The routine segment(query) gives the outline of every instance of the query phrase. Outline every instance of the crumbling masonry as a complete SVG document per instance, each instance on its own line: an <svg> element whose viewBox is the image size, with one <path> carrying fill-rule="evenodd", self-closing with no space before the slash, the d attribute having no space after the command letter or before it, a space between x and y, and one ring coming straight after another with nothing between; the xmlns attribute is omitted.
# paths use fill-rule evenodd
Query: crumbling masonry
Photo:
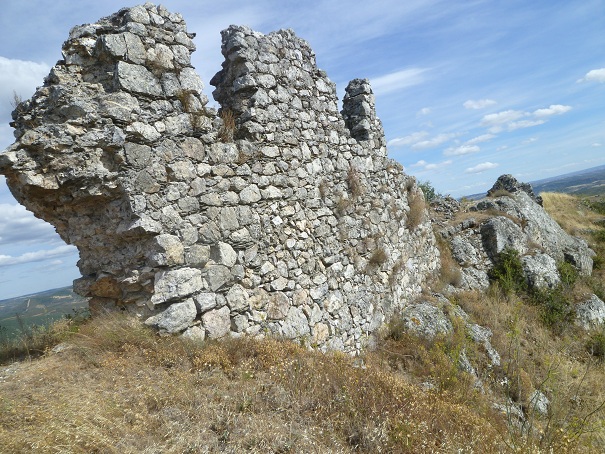
<svg viewBox="0 0 605 454"><path fill-rule="evenodd" d="M420 293L422 284L439 266L439 253L415 180L387 156L383 131L375 113L374 97L367 80L354 79L347 87L342 112L338 111L335 86L316 65L313 51L289 29L265 35L235 25L222 32L223 67L211 81L220 112L208 108L201 81L189 62L195 46L181 16L150 4L122 10L93 24L74 27L63 47L63 56L31 99L18 105L13 114L16 141L0 158L0 170L17 200L39 217L53 224L62 238L79 249L81 278L75 282L75 291L89 298L93 310L118 306L132 308L159 330L201 338L274 333L323 349L357 351L386 319Z"/></svg>

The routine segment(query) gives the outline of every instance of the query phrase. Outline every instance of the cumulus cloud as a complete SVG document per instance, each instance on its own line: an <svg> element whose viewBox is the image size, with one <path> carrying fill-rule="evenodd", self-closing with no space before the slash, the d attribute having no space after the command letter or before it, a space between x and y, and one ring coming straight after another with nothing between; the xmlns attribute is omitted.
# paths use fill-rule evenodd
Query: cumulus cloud
<svg viewBox="0 0 605 454"><path fill-rule="evenodd" d="M74 246L66 245L62 245L50 250L42 250L31 252L27 252L19 256L14 257L12 256L0 254L0 267L9 266L34 262L38 262L53 258L70 255L78 252Z"/></svg>
<svg viewBox="0 0 605 454"><path fill-rule="evenodd" d="M37 86L42 86L44 77L50 72L50 66L43 63L5 58L0 56L0 118L7 122L10 118L11 102L15 93L23 98L29 98L34 92Z"/></svg>
<svg viewBox="0 0 605 454"><path fill-rule="evenodd" d="M492 133L500 132L506 129L509 131L541 125L545 123L548 118L554 115L560 115L572 110L571 106L557 104L544 108L538 109L532 112L516 110L508 110L486 115L482 119L480 124L488 129Z"/></svg>
<svg viewBox="0 0 605 454"><path fill-rule="evenodd" d="M492 134L483 134L467 141L466 143L470 145L472 145L488 141L496 137L496 135Z"/></svg>
<svg viewBox="0 0 605 454"><path fill-rule="evenodd" d="M559 115L567 112L573 108L571 106L561 105L551 105L549 108L538 109L533 112L533 115L537 117L545 117L553 115Z"/></svg>
<svg viewBox="0 0 605 454"><path fill-rule="evenodd" d="M444 153L445 156L457 156L462 155L479 152L480 151L480 147L476 145L469 144L465 144L457 147L451 147L445 150Z"/></svg>
<svg viewBox="0 0 605 454"><path fill-rule="evenodd" d="M464 173L478 173L498 167L500 165L497 163L485 162L477 165L473 167L467 168Z"/></svg>
<svg viewBox="0 0 605 454"><path fill-rule="evenodd" d="M419 131L421 132L416 132L407 136L399 138L391 139L393 140L388 141L387 146L397 148L395 147L400 147L404 146L411 145L420 141L429 135L429 133L424 131Z"/></svg>
<svg viewBox="0 0 605 454"><path fill-rule="evenodd" d="M462 104L467 109L471 109L476 110L485 108L496 104L496 101L489 99L483 99L479 100L468 100Z"/></svg>
<svg viewBox="0 0 605 454"><path fill-rule="evenodd" d="M582 82L586 81L593 82L605 83L605 68L601 68L599 69L595 69L588 72L584 77L584 78L578 80L578 82Z"/></svg>
<svg viewBox="0 0 605 454"><path fill-rule="evenodd" d="M0 244L11 244L22 243L24 244L56 241L58 237L52 226L42 220L36 218L22 206L17 204L12 204L0 203Z"/></svg>
<svg viewBox="0 0 605 454"><path fill-rule="evenodd" d="M545 123L545 120L521 120L523 121L518 121L509 123L508 126L508 130L511 131L518 129L526 128L540 125Z"/></svg>
<svg viewBox="0 0 605 454"><path fill-rule="evenodd" d="M413 144L411 148L415 150L422 150L436 147L442 144L455 137L458 134L447 133L443 133L426 140L422 140Z"/></svg>
<svg viewBox="0 0 605 454"><path fill-rule="evenodd" d="M434 170L451 165L453 161L452 160L448 160L437 163L428 163L428 162L424 160L420 160L414 164L413 163L410 167L419 169L419 171L423 171Z"/></svg>
<svg viewBox="0 0 605 454"><path fill-rule="evenodd" d="M422 75L428 70L423 68L411 68L398 71L374 78L370 78L371 85L374 92L378 95L386 94L395 91L403 89L423 83L425 79Z"/></svg>
<svg viewBox="0 0 605 454"><path fill-rule="evenodd" d="M422 116L427 115L431 113L431 109L427 107L421 109L417 112L417 116Z"/></svg>
<svg viewBox="0 0 605 454"><path fill-rule="evenodd" d="M481 126L494 127L500 127L505 124L519 119L528 114L524 112L516 110L507 110L496 113L485 115L481 121Z"/></svg>

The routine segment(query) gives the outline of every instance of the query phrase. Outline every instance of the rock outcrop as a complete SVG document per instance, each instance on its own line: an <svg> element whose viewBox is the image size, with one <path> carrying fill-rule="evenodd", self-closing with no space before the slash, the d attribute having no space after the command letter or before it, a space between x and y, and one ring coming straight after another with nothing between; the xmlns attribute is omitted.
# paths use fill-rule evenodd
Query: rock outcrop
<svg viewBox="0 0 605 454"><path fill-rule="evenodd" d="M487 197L468 206L464 212L460 211L449 215L447 221L438 226L441 236L445 238L450 246L453 257L460 267L462 276L459 288L485 290L489 285L488 274L497 261L500 253L506 249L513 249L519 253L529 288L552 288L558 286L560 279L557 264L561 262L567 262L574 266L581 275L591 275L594 253L584 241L568 234L547 214L540 204L541 200L533 192L531 186L525 183L518 183L511 175L503 175L498 180Z"/></svg>
<svg viewBox="0 0 605 454"><path fill-rule="evenodd" d="M265 35L234 25L222 33L223 69L211 80L220 113L207 108L202 82L189 62L195 46L181 16L150 4L122 10L93 24L74 27L63 47L63 57L31 99L18 105L13 114L16 141L0 158L0 170L17 200L39 217L53 224L64 240L79 247L82 278L75 282L75 291L90 298L91 308L133 307L160 330L198 338L271 332L303 340L322 349L360 350L366 338L392 314L419 294L423 282L439 268L439 254L416 180L404 174L401 165L387 158L383 130L375 112L373 92L367 80L356 79L347 86L342 113L338 112L335 86L317 66L311 48L288 29Z"/></svg>

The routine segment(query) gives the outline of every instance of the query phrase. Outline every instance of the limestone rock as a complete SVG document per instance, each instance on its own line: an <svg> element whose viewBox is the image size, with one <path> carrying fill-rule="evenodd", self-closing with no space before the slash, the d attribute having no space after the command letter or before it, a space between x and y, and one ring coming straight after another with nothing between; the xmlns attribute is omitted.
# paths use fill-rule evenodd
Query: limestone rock
<svg viewBox="0 0 605 454"><path fill-rule="evenodd" d="M230 312L228 307L225 306L219 309L211 310L203 314L202 319L204 328L205 328L207 335L210 339L217 339L225 336L230 332L231 324Z"/></svg>
<svg viewBox="0 0 605 454"><path fill-rule="evenodd" d="M173 304L161 313L157 315L148 318L145 322L148 325L156 327L160 330L171 334L180 332L192 325L197 315L197 310L193 299L189 298L183 302Z"/></svg>
<svg viewBox="0 0 605 454"><path fill-rule="evenodd" d="M605 303L597 296L593 294L589 299L577 305L576 310L576 324L587 330L600 328L605 322Z"/></svg>
<svg viewBox="0 0 605 454"><path fill-rule="evenodd" d="M529 287L538 289L547 288L555 288L561 281L556 262L551 256L539 252L538 254L525 256L521 259L524 273L527 279Z"/></svg>
<svg viewBox="0 0 605 454"><path fill-rule="evenodd" d="M452 323L442 310L438 307L426 301L406 307L401 314L406 329L428 339L432 339L439 335L449 334L453 329Z"/></svg>

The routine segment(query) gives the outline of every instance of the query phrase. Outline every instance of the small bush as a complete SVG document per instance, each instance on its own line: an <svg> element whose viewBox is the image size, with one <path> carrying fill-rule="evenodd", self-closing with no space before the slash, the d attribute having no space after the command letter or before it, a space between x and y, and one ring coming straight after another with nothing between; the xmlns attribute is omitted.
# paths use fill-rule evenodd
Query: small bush
<svg viewBox="0 0 605 454"><path fill-rule="evenodd" d="M527 290L527 283L518 251L511 248L505 248L498 256L496 263L490 272L489 276L506 294L517 293Z"/></svg>
<svg viewBox="0 0 605 454"><path fill-rule="evenodd" d="M573 321L575 317L575 312L568 296L563 291L561 287L553 289L536 289L532 291L531 300L534 304L539 306L543 323L557 333L563 332Z"/></svg>
<svg viewBox="0 0 605 454"><path fill-rule="evenodd" d="M590 335L589 339L586 344L586 350L593 356L597 358L601 361L605 359L605 330L594 332Z"/></svg>
<svg viewBox="0 0 605 454"><path fill-rule="evenodd" d="M567 288L572 288L575 284L577 280L579 275L577 270L571 263L563 261L559 263L557 267L561 278L562 284Z"/></svg>
<svg viewBox="0 0 605 454"><path fill-rule="evenodd" d="M430 181L426 180L428 181L421 182L417 185L422 191L424 195L426 201L430 203L431 202L440 196L432 185Z"/></svg>
<svg viewBox="0 0 605 454"><path fill-rule="evenodd" d="M368 262L370 266L377 267L379 267L384 264L388 260L388 256L384 248L380 247L375 250L374 251L370 257Z"/></svg>

